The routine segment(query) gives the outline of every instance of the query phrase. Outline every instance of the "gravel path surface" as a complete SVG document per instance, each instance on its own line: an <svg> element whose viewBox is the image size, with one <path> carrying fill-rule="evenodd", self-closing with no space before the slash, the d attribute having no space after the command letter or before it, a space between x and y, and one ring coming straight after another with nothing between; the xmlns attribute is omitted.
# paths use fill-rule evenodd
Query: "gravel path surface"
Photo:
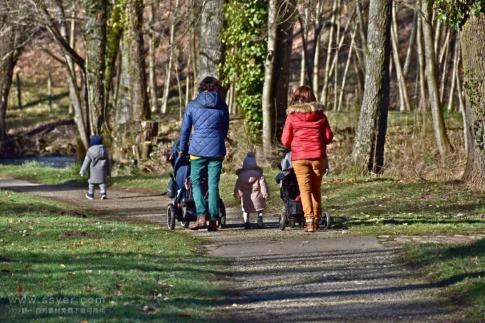
<svg viewBox="0 0 485 323"><path fill-rule="evenodd" d="M308 235L300 229L280 231L277 227L277 218L269 216L265 220L265 229L243 230L238 209L228 209L228 228L215 233L187 231L208 241L207 249L210 255L227 257L234 261L232 267L225 275L225 284L227 291L227 300L220 308L218 318L213 321L249 322L275 322L279 321L292 322L324 321L347 322L351 321L382 322L404 321L411 322L449 322L462 321L459 308L438 297L440 288L427 283L397 261L399 244L374 237L349 236L346 231L323 231ZM109 190L109 199L105 201L89 201L84 198L85 186L73 185L42 185L14 179L0 179L0 187L65 201L79 206L80 211L87 210L100 216L134 219L155 223L165 223L165 211L169 200L160 194L151 194Z"/></svg>

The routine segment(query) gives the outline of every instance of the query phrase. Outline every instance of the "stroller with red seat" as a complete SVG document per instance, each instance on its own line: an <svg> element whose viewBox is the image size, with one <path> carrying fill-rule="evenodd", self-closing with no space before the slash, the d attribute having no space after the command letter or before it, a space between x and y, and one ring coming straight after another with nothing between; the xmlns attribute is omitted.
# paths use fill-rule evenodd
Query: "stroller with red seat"
<svg viewBox="0 0 485 323"><path fill-rule="evenodd" d="M284 204L284 211L280 214L279 221L279 226L282 231L288 226L294 228L298 224L302 229L305 224L305 219L296 175L291 164L291 152L287 152L280 164L279 167L281 171L275 178L276 182L280 185L280 196ZM330 213L322 211L319 224L319 227L323 229L329 229L331 221Z"/></svg>

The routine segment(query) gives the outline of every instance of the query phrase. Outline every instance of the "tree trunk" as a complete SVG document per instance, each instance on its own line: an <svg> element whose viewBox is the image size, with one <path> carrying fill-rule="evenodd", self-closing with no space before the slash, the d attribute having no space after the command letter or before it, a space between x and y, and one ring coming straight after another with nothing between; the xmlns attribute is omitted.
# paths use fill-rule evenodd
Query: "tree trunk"
<svg viewBox="0 0 485 323"><path fill-rule="evenodd" d="M433 41L433 32L431 24L432 15L431 10L431 3L426 0L422 0L422 8L423 18L422 22L424 41L424 49L426 61L426 76L431 107L433 125L436 143L440 154L443 159L446 156L448 152L452 150L446 131L439 93L437 77L437 71L436 66L437 62L435 53L435 49Z"/></svg>
<svg viewBox="0 0 485 323"><path fill-rule="evenodd" d="M315 23L315 36L314 45L313 66L312 79L313 89L318 101L319 79L320 59L321 37L321 33L323 25L322 20L323 4L321 0L316 0L315 16L316 14Z"/></svg>
<svg viewBox="0 0 485 323"><path fill-rule="evenodd" d="M278 0L269 0L268 9L268 29L267 54L265 64L265 70L262 100L262 110L263 126L262 133L263 149L266 156L270 155L272 148L272 140L274 131L275 117L275 107L273 102L274 92L274 87L273 87L275 76L275 61L277 38L277 4Z"/></svg>
<svg viewBox="0 0 485 323"><path fill-rule="evenodd" d="M334 37L335 24L337 18L338 0L333 0L332 11L332 15L330 24L329 39L328 37L327 50L325 67L324 76L324 82L320 96L320 100L323 105L327 105L328 93L328 88L330 73L330 66L332 53L332 49ZM338 39L335 41L338 42Z"/></svg>
<svg viewBox="0 0 485 323"><path fill-rule="evenodd" d="M455 96L456 80L458 74L457 71L459 64L459 45L458 34L454 45L453 62L452 73L451 77L452 77L449 91L448 96L447 110L450 112L454 110L453 105Z"/></svg>
<svg viewBox="0 0 485 323"><path fill-rule="evenodd" d="M268 51L265 66L265 74L262 103L263 109L263 151L267 157L271 156L273 149L273 140L284 122L287 105L289 77L289 68L293 35L292 34L294 21L293 16L296 5L294 0L288 1L274 0L270 0L268 14Z"/></svg>
<svg viewBox="0 0 485 323"><path fill-rule="evenodd" d="M396 71L396 76L398 84L399 93L400 101L400 111L410 111L409 95L407 89L406 82L399 55L399 41L397 27L398 23L397 18L397 4L395 1L392 10L392 25L391 34L392 50L393 60Z"/></svg>
<svg viewBox="0 0 485 323"><path fill-rule="evenodd" d="M391 13L392 1L384 0L376 0L370 2L369 13L369 21L367 37L368 52L373 54L366 57L366 81L364 95L358 127L352 153L352 159L358 169L363 172L374 171L381 172L384 159L384 146L387 127L387 114L389 102L389 68L391 44Z"/></svg>
<svg viewBox="0 0 485 323"><path fill-rule="evenodd" d="M130 146L135 150L139 151L143 141L147 139L139 136L142 130L141 124L150 118L150 110L148 100L146 73L143 51L142 22L143 3L142 0L128 0L126 3L125 15L127 18L125 22L122 42L120 74L119 76L120 80L119 94L120 98L117 108L117 129L116 133L117 141L117 147L126 153L119 152L121 158L125 158Z"/></svg>
<svg viewBox="0 0 485 323"><path fill-rule="evenodd" d="M288 100L290 71L291 55L293 40L293 32L295 20L296 0L283 0L284 5L280 6L281 15L277 31L276 58L276 74L278 77L274 79L274 95L273 100L275 104L275 112L276 118L275 123L275 127L273 135L273 139L280 136L286 117L286 110L288 106ZM311 79L311 74L307 72L308 78ZM308 71L311 71L311 69L307 66Z"/></svg>
<svg viewBox="0 0 485 323"><path fill-rule="evenodd" d="M336 110L340 112L341 111L344 94L346 81L348 72L352 57L352 53L354 50L355 37L357 32L357 26L355 26L355 28L352 34L351 39L351 43L349 48L348 53L347 61L345 66L342 80L340 90L339 98Z"/></svg>
<svg viewBox="0 0 485 323"><path fill-rule="evenodd" d="M481 13L479 17L471 17L464 27L461 39L461 45L463 61L464 79L464 86L466 94L466 114L469 149L467 159L467 163L464 174L464 180L468 183L482 189L485 189L485 55L485 14Z"/></svg>
<svg viewBox="0 0 485 323"><path fill-rule="evenodd" d="M426 73L425 71L426 67L426 63L424 51L423 28L423 17L419 14L417 25L417 47L419 67L419 110L422 111L426 110L426 104L427 100L426 93Z"/></svg>
<svg viewBox="0 0 485 323"><path fill-rule="evenodd" d="M131 87L131 102L133 109L134 121L139 122L150 119L151 115L149 106L147 90L147 81L145 60L144 53L144 45L142 25L143 19L143 0L128 0L126 10L127 24L124 34L124 40L128 46L129 63L128 70Z"/></svg>
<svg viewBox="0 0 485 323"><path fill-rule="evenodd" d="M107 0L84 0L85 16L85 24L84 29L85 33L86 71L86 83L88 98L88 103L90 115L91 134L99 134L105 121L105 111L104 107L105 101L104 85L105 79L105 60L107 40L107 30L106 25L107 21L108 5Z"/></svg>
<svg viewBox="0 0 485 323"><path fill-rule="evenodd" d="M218 66L222 59L222 50L221 35L223 28L223 14L224 0L201 0L200 30L198 64L198 70L197 75L198 81L201 81L204 77L209 76L219 77Z"/></svg>
<svg viewBox="0 0 485 323"><path fill-rule="evenodd" d="M64 51L64 59L68 73L67 77L69 89L69 98L74 111L74 118L82 144L86 150L89 148L88 131L83 112L81 96L81 90L78 86L75 64L71 56ZM60 26L60 34L65 40L69 42L70 46L74 49L74 22L71 23L71 34L68 36L67 27L67 23L64 8L61 0L56 0L56 6L57 16ZM74 5L72 9L76 9Z"/></svg>
<svg viewBox="0 0 485 323"><path fill-rule="evenodd" d="M310 8L306 7L304 9L304 16L303 20L300 18L301 33L302 43L301 57L300 70L300 86L301 86L305 85L305 81L307 65L307 56L308 46L307 41L308 41L309 9Z"/></svg>
<svg viewBox="0 0 485 323"><path fill-rule="evenodd" d="M417 5L414 10L413 25L409 41L404 64L403 71L404 77L407 77L409 71L414 45L416 41L417 31L417 24L419 12L419 8Z"/></svg>
<svg viewBox="0 0 485 323"><path fill-rule="evenodd" d="M158 113L157 85L156 72L156 62L157 36L155 30L154 31L157 13L158 1L153 1L150 5L150 24L149 43L148 47L149 51L148 57L149 67L149 83L150 101L151 113Z"/></svg>
<svg viewBox="0 0 485 323"><path fill-rule="evenodd" d="M168 62L166 70L166 75L164 87L164 92L162 100L162 106L161 110L162 114L166 114L167 112L168 99L169 97L172 74L174 55L175 46L174 42L175 38L176 16L178 14L179 0L175 0L175 7L173 11L172 9L171 16L171 20L169 40L169 55Z"/></svg>
<svg viewBox="0 0 485 323"><path fill-rule="evenodd" d="M8 104L8 99L12 82L14 69L19 55L19 51L17 48L17 30L11 26L6 26L4 30L0 33L0 143L2 143L6 135L6 125L5 121L6 117L6 112ZM1 146L0 148L0 152L3 150Z"/></svg>

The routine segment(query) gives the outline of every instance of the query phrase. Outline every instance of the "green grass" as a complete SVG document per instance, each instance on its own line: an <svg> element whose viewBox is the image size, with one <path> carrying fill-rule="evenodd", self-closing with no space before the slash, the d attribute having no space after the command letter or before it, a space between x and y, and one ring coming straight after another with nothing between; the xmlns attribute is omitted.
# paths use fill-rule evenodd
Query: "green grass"
<svg viewBox="0 0 485 323"><path fill-rule="evenodd" d="M377 235L382 234L396 235L401 234L460 233L485 232L485 201L483 194L469 190L462 184L455 182L402 182L384 178L364 178L358 179L330 178L325 180L322 188L323 200L323 207L333 214L337 223L337 227L348 228L357 233Z"/></svg>
<svg viewBox="0 0 485 323"><path fill-rule="evenodd" d="M445 292L447 296L451 295L456 302L461 303L466 306L466 322L483 322L485 319L485 238L476 242L465 245L456 245L455 246L430 244L410 245L405 246L403 260L412 266L432 282L439 286L447 287Z"/></svg>
<svg viewBox="0 0 485 323"><path fill-rule="evenodd" d="M200 256L200 241L182 233L168 231L154 225L105 221L88 217L72 216L70 206L24 194L0 190L0 321L17 322L75 322L100 320L104 322L165 321L194 320L207 318L222 297L215 275L226 265L220 259ZM61 311L74 312L69 314Z"/></svg>
<svg viewBox="0 0 485 323"><path fill-rule="evenodd" d="M67 89L62 87L53 88L53 101L52 111L49 107L48 100L47 89L39 88L39 84L23 80L22 83L22 99L23 109L17 108L17 97L16 88L12 87L10 95L9 106L7 110L6 123L7 130L23 127L31 127L41 123L50 122L70 117L68 114L69 101Z"/></svg>
<svg viewBox="0 0 485 323"><path fill-rule="evenodd" d="M83 178L79 174L79 165L75 165L71 167L63 168L57 168L45 166L38 162L33 161L24 163L21 165L0 165L0 174L17 178L32 180L47 184L60 184L70 182L82 182Z"/></svg>

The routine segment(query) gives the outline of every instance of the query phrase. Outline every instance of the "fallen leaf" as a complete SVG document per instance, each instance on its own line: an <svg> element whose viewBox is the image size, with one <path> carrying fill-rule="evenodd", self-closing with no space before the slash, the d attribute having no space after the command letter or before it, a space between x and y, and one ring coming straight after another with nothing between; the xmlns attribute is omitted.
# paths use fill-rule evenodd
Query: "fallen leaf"
<svg viewBox="0 0 485 323"><path fill-rule="evenodd" d="M144 313L147 314L156 314L154 313L158 312L158 310L150 306L146 305L143 308Z"/></svg>

